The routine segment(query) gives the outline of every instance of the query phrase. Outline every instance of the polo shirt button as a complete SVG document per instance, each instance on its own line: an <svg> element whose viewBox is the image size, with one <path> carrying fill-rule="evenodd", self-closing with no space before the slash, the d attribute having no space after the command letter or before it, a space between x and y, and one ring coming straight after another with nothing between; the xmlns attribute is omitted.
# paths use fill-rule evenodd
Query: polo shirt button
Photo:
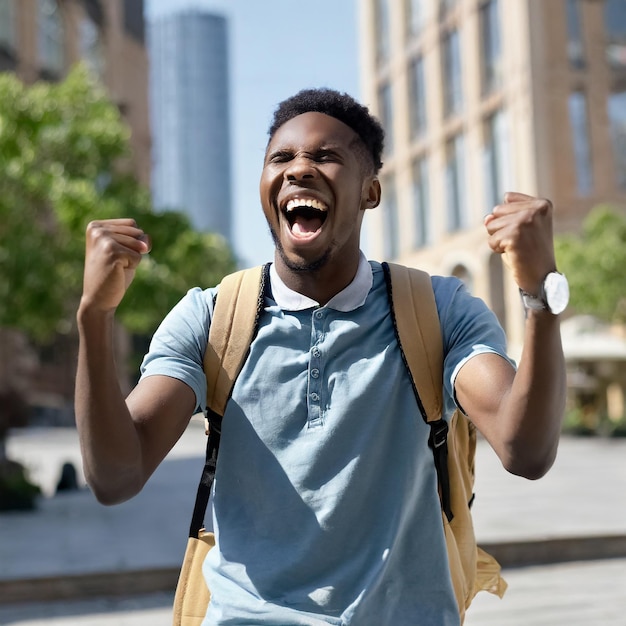
<svg viewBox="0 0 626 626"><path fill-rule="evenodd" d="M315 347L312 351L313 356L317 358L318 356L319 358L321 353L319 349Z"/></svg>
<svg viewBox="0 0 626 626"><path fill-rule="evenodd" d="M313 401L318 401L319 399L319 395L316 393L311 393L310 396Z"/></svg>
<svg viewBox="0 0 626 626"><path fill-rule="evenodd" d="M324 314L323 313L323 312L318 310L318 311L315 312L315 317L318 319L322 319Z"/></svg>
<svg viewBox="0 0 626 626"><path fill-rule="evenodd" d="M311 372L311 377L314 378L318 378L319 376L319 370L317 369L312 369Z"/></svg>

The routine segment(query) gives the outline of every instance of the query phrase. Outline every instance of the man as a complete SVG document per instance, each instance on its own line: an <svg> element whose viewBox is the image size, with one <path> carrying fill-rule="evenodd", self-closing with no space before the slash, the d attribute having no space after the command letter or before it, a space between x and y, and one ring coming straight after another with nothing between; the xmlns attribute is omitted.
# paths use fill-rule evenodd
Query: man
<svg viewBox="0 0 626 626"><path fill-rule="evenodd" d="M306 90L280 104L273 119L260 184L261 203L277 248L260 327L225 413L213 501L217 548L209 553L204 569L212 596L205 624L259 624L454 625L460 622L446 557L434 463L427 442L429 430L417 412L414 395L395 340L381 266L365 260L360 251L360 229L365 212L379 205L383 131L366 109L346 95L329 90ZM164 320L145 359L140 382L125 400L118 387L112 348L112 323L115 310L131 281L142 254L150 251L147 236L131 219L94 222L87 229L84 293L78 313L81 340L77 375L76 410L86 476L98 499L110 505L136 495L180 436L197 407L204 407L205 383L202 363L216 290L192 289ZM552 239L552 207L548 201L513 193L484 220L492 250L502 253L528 303L524 351L517 371L506 357L504 336L492 313L454 278L432 278L444 342L444 388L446 416L460 406L495 450L507 470L534 480L545 474L555 459L564 404L565 378L558 317L544 300L543 281L556 270Z"/></svg>

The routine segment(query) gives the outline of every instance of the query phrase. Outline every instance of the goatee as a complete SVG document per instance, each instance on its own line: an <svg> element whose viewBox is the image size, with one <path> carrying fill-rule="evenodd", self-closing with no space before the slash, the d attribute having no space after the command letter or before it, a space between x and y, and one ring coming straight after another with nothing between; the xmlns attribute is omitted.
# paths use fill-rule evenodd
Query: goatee
<svg viewBox="0 0 626 626"><path fill-rule="evenodd" d="M271 226L269 228L272 239L284 265L291 271L296 272L310 272L319 270L327 264L330 256L330 249L327 249L321 257L315 260L308 262L296 262L288 258L276 233Z"/></svg>

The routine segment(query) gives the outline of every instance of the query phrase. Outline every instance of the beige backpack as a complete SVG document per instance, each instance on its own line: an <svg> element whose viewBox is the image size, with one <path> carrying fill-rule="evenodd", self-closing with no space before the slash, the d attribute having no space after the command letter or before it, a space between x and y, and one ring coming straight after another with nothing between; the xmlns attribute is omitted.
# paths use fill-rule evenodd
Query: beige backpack
<svg viewBox="0 0 626 626"><path fill-rule="evenodd" d="M502 597L507 585L500 575L500 567L494 558L477 546L471 516L473 497L476 434L474 425L457 410L449 423L442 419L443 351L440 326L430 276L423 271L385 262L384 268L393 321L402 356L411 378L420 414L431 427L430 443L437 472L445 536L452 580L462 622L467 608L478 591L485 590ZM222 279L215 305L204 362L207 379L207 410L209 423L206 460L197 494L187 547L178 583L174 605L174 626L201 626L211 595L202 576L202 564L209 549L214 546L214 535L202 527L216 466L222 417L236 379L247 357L250 345L257 331L269 276L268 265L234 273Z"/></svg>

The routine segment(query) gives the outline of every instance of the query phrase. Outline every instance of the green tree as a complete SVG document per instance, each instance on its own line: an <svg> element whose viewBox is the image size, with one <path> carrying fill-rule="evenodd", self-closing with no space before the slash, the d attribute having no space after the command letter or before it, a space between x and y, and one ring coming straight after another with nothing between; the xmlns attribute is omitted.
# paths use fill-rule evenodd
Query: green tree
<svg viewBox="0 0 626 626"><path fill-rule="evenodd" d="M162 318L191 285L214 285L236 265L227 243L217 235L194 232L185 216L178 212L152 213L149 192L130 175L130 133L115 105L83 66L77 66L63 82L25 85L12 74L0 74L0 327L16 329L38 343L53 341L56 336L75 332L75 314L82 288L85 230L89 220L117 217L133 217L153 238L153 252L144 259L119 312L118 321L131 332L149 336ZM29 499L32 495L18 465L6 459L4 441L8 428L23 421L26 404L15 399L17 390L0 379L0 500L7 501L13 496L6 490L17 489ZM11 411L4 395L14 399Z"/></svg>
<svg viewBox="0 0 626 626"><path fill-rule="evenodd" d="M41 82L27 87L11 74L0 75L0 249L0 326L19 329L39 341L72 328L82 281L85 227L89 220L113 217L132 217L152 235L154 251L142 265L120 312L119 321L132 332L148 334L190 285L213 285L236 264L226 241L216 235L195 232L184 215L176 212L153 213L148 192L128 173L130 131L122 121L118 110L84 67L78 65L63 82L54 84Z"/></svg>
<svg viewBox="0 0 626 626"><path fill-rule="evenodd" d="M571 305L579 313L590 314L606 321L622 323L626 322L626 222L626 213L618 208L607 205L599 205L590 212L583 223L581 234L569 234L556 237L556 252L559 266L567 276L570 283L571 297Z"/></svg>

